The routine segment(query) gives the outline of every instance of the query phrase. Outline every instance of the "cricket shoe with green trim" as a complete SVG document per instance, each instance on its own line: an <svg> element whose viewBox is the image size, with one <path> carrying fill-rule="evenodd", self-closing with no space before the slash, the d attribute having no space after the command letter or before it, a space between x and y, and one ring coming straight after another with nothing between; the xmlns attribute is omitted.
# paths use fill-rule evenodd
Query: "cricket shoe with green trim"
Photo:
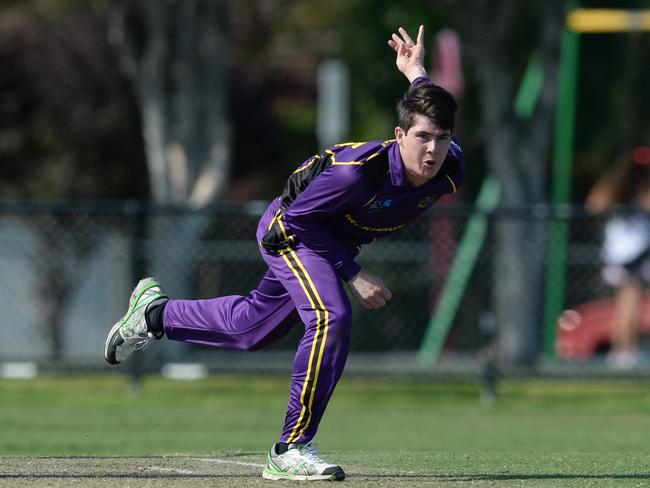
<svg viewBox="0 0 650 488"><path fill-rule="evenodd" d="M158 282L155 278L145 278L138 283L131 295L127 312L111 329L106 340L104 354L106 361L111 364L117 364L122 362L135 351L144 349L150 342L152 338L161 338L148 331L145 314L149 305L158 300L168 300L167 296Z"/></svg>
<svg viewBox="0 0 650 488"><path fill-rule="evenodd" d="M289 444L289 449L285 452L281 454L277 453L278 444L274 445L269 452L267 458L267 463L262 474L263 478L273 480L324 480L341 481L345 479L345 474L343 470L340 466L327 463L317 456L318 446L311 443L305 444Z"/></svg>

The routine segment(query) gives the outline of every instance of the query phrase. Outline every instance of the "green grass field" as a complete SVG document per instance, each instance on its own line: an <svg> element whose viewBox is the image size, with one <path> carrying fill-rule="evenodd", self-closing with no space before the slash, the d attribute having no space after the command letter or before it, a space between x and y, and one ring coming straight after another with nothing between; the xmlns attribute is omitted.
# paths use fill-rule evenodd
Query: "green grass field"
<svg viewBox="0 0 650 488"><path fill-rule="evenodd" d="M502 383L498 400L490 406L481 406L478 386L463 384L432 384L344 379L335 393L317 438L324 458L342 464L348 473L347 486L650 486L650 384L639 382L510 381ZM131 395L127 376L98 375L94 376L42 377L35 380L0 380L0 486L257 486L274 484L259 478L265 452L276 439L284 416L288 378L228 376L193 382L178 382L155 377L146 377L139 395Z"/></svg>

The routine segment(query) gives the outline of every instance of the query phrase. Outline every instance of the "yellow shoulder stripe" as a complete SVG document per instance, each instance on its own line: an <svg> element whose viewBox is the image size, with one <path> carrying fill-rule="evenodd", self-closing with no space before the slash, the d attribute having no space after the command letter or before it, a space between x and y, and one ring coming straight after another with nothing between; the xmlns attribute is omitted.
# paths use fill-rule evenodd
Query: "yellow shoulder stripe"
<svg viewBox="0 0 650 488"><path fill-rule="evenodd" d="M366 144L365 140L364 142L349 142L345 143L335 144L335 147L344 147L348 146L354 149L355 149L365 144Z"/></svg>
<svg viewBox="0 0 650 488"><path fill-rule="evenodd" d="M316 161L320 159L320 157L319 155L315 155L312 159L311 161L300 167L294 171L294 174L299 172L303 171L309 167Z"/></svg>

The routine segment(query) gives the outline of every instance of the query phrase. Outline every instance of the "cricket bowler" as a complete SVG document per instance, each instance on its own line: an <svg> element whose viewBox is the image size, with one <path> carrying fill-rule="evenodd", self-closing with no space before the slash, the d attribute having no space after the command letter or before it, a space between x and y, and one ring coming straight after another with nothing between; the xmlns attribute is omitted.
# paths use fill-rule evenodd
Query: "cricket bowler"
<svg viewBox="0 0 650 488"><path fill-rule="evenodd" d="M463 161L461 149L452 137L455 124L456 102L448 92L430 81L423 66L423 29L420 25L416 43L402 27L388 42L397 54L396 65L412 84L397 105L397 123L393 139L337 144L303 162L289 177L281 194L271 202L260 220L256 235L260 253L268 268L258 287L245 296L226 296L203 300L170 299L155 279L147 278L140 281L131 296L127 313L109 332L105 346L105 359L111 364L121 363L133 352L144 348L151 340L162 338L207 346L245 350L257 350L285 335L299 322L304 323L304 333L296 352L287 412L279 439L269 451L262 477L274 480L343 480L346 474L340 466L321 460L312 442L331 396L344 369L350 345L352 311L346 290L367 309L384 308L392 294L379 278L354 261L362 246L396 231L423 213L443 195L457 191L463 179Z"/></svg>

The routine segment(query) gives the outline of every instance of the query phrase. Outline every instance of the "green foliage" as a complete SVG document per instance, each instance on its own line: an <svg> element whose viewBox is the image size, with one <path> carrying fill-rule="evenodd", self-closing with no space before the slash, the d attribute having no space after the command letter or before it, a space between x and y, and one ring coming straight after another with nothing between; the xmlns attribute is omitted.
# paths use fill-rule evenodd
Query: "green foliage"
<svg viewBox="0 0 650 488"><path fill-rule="evenodd" d="M650 144L650 99L646 90L650 83L650 34L583 35L580 40L581 58L578 86L578 114L576 132L575 199L582 201L588 185L584 185L585 180L593 181L622 159L631 160L632 149L637 145ZM607 60L605 68L601 60Z"/></svg>
<svg viewBox="0 0 650 488"><path fill-rule="evenodd" d="M395 104L409 84L397 70L394 63L395 58L394 53L387 43L390 36L401 25L414 35L421 23L426 25L427 44L431 42L432 34L442 22L431 2L423 0L409 2L408 9L402 4L383 0L379 1L361 0L353 2L339 2L340 14L341 57L348 62L352 76L352 129L351 140L363 140L393 137L393 130L396 124Z"/></svg>
<svg viewBox="0 0 650 488"><path fill-rule="evenodd" d="M139 133L136 108L129 88L115 67L115 61L105 35L105 19L93 11L88 2L23 2L5 10L0 20L0 62L3 66L0 84L0 196L19 198L33 197L50 198L98 197L109 198L142 196L146 191L146 178L132 178L133 172L144 172L144 155Z"/></svg>
<svg viewBox="0 0 650 488"><path fill-rule="evenodd" d="M231 71L230 115L233 127L233 178L244 181L248 178L264 179L263 189L252 190L245 196L269 198L277 194L289 172L318 149L315 135L316 105L316 72L319 61L330 58L342 58L349 64L352 84L352 119L350 141L391 137L395 123L394 106L407 84L394 67L394 55L385 42L400 24L414 33L420 23L426 25L427 63L431 63L431 42L436 31L448 26L466 33L471 22L473 0L413 0L406 4L387 0L255 0L232 2L229 16L231 25L230 58L224 61ZM0 7L0 181L0 197L140 197L147 194L144 148L134 97L108 41L108 19L114 2L83 0L5 0ZM646 89L650 75L650 37L646 33L582 36L574 195L579 201L594 180L621 151L627 151L632 144L647 143L650 132L646 115L650 109ZM481 176L484 144L479 125L480 93L475 81L476 66L463 43L466 94L461 105L459 132L468 160L474 163L466 187ZM528 61L533 44L541 31L539 20L544 2L520 2L515 29L507 33L510 49L504 54L516 85ZM648 8L648 0L630 0L616 5L621 8ZM584 0L582 7L611 7L611 1Z"/></svg>

